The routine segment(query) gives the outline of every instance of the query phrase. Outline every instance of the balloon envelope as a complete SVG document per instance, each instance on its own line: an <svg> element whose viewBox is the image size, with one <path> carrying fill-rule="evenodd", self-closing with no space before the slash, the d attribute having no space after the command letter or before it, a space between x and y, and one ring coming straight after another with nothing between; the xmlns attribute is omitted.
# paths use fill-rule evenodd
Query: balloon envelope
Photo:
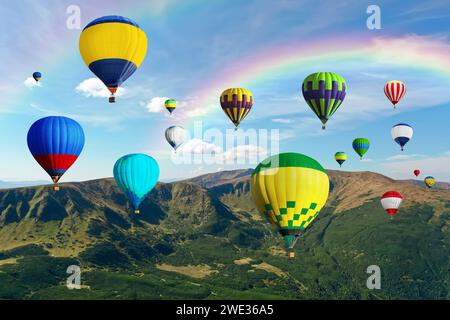
<svg viewBox="0 0 450 320"><path fill-rule="evenodd" d="M172 99L169 99L165 101L165 105L166 109L170 112L170 115L175 109L177 104L176 100Z"/></svg>
<svg viewBox="0 0 450 320"><path fill-rule="evenodd" d="M436 181L434 177L430 176L426 176L428 177L425 177L424 182L427 187L430 188L435 185Z"/></svg>
<svg viewBox="0 0 450 320"><path fill-rule="evenodd" d="M332 72L317 72L306 77L303 82L302 89L303 97L311 109L313 111L323 124L323 129L325 129L325 125L328 120L336 111L342 103L345 97L347 88L345 80L339 74Z"/></svg>
<svg viewBox="0 0 450 320"><path fill-rule="evenodd" d="M142 154L128 154L117 160L114 166L113 172L115 180L120 189L126 194L137 213L139 213L138 208L140 204L157 183L159 176L159 167L157 161L148 155Z"/></svg>
<svg viewBox="0 0 450 320"><path fill-rule="evenodd" d="M368 139L364 138L356 138L353 142L352 144L353 148L355 151L360 157L362 160L363 155L367 152L370 146L370 143Z"/></svg>
<svg viewBox="0 0 450 320"><path fill-rule="evenodd" d="M393 81L389 81L385 84L384 91L386 96L391 102L394 106L395 107L398 102L402 99L406 92L406 87L404 83L400 81L396 80L391 80Z"/></svg>
<svg viewBox="0 0 450 320"><path fill-rule="evenodd" d="M336 162L338 162L340 166L347 160L347 156L345 152L336 152L335 154L335 158Z"/></svg>
<svg viewBox="0 0 450 320"><path fill-rule="evenodd" d="M391 135L395 142L400 145L402 152L404 148L404 147L412 137L413 135L413 130L411 126L405 123L401 123L394 125L391 130Z"/></svg>
<svg viewBox="0 0 450 320"><path fill-rule="evenodd" d="M222 108L225 113L235 126L237 128L239 124L247 115L253 106L254 100L252 93L248 89L242 88L230 88L223 91L220 97L220 103Z"/></svg>
<svg viewBox="0 0 450 320"><path fill-rule="evenodd" d="M420 175L420 171L421 170L417 169L413 171L415 172L414 173L416 177Z"/></svg>
<svg viewBox="0 0 450 320"><path fill-rule="evenodd" d="M388 191L382 195L381 200L382 207L385 209L388 214L392 216L396 214L403 200L402 196L399 192L395 191Z"/></svg>
<svg viewBox="0 0 450 320"><path fill-rule="evenodd" d="M147 38L145 32L133 20L120 16L106 16L95 19L85 27L81 33L79 41L79 47L80 53L85 63L89 68L105 85L113 96L119 86L133 74L139 67L145 58L147 50Z"/></svg>
<svg viewBox="0 0 450 320"><path fill-rule="evenodd" d="M42 76L40 72L34 72L32 76L37 83L41 78Z"/></svg>
<svg viewBox="0 0 450 320"><path fill-rule="evenodd" d="M300 234L317 216L327 200L329 192L329 179L326 171L317 161L305 155L296 153L282 153L270 157L261 162L253 172L250 181L250 187L253 200L257 208L270 222L278 227L278 231L284 238L287 249L291 251L290 256L293 256L292 250Z"/></svg>
<svg viewBox="0 0 450 320"><path fill-rule="evenodd" d="M28 132L27 139L28 147L33 156L41 166L50 176L55 183L59 180L64 173L69 169L79 156L83 148L85 139L83 129L76 121L66 117L56 116L50 116L38 120L31 126Z"/></svg>
<svg viewBox="0 0 450 320"><path fill-rule="evenodd" d="M187 134L184 128L179 126L172 126L168 128L167 128L165 132L165 135L166 139L171 146L176 150L181 145L185 142Z"/></svg>

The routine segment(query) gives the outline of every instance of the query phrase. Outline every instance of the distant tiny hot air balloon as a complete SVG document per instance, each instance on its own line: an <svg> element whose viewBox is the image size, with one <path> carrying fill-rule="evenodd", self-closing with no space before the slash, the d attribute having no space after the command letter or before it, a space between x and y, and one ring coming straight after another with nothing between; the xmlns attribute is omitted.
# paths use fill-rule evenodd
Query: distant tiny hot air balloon
<svg viewBox="0 0 450 320"><path fill-rule="evenodd" d="M172 99L169 99L165 101L165 106L167 110L168 110L171 115L172 113L176 108L177 104L176 100Z"/></svg>
<svg viewBox="0 0 450 320"><path fill-rule="evenodd" d="M175 150L176 151L178 147L182 145L185 141L187 136L186 130L182 127L178 126L171 126L166 129L165 134L166 139L168 142Z"/></svg>
<svg viewBox="0 0 450 320"><path fill-rule="evenodd" d="M325 129L327 121L337 110L341 105L346 95L347 87L345 79L338 74L333 72L318 72L309 75L303 80L302 89L303 97L311 109L313 111L323 124L322 129Z"/></svg>
<svg viewBox="0 0 450 320"><path fill-rule="evenodd" d="M400 101L405 94L406 92L406 87L404 83L400 81L396 80L391 80L393 81L388 81L385 85L384 90L386 97L390 100L394 107L395 108L396 108L396 104Z"/></svg>
<svg viewBox="0 0 450 320"><path fill-rule="evenodd" d="M41 78L42 76L40 72L34 72L32 75L32 76L37 83Z"/></svg>
<svg viewBox="0 0 450 320"><path fill-rule="evenodd" d="M223 91L220 97L220 103L223 110L235 126L235 130L237 130L239 124L248 114L253 106L254 100L252 93L248 89L242 88L230 88Z"/></svg>
<svg viewBox="0 0 450 320"><path fill-rule="evenodd" d="M420 174L420 170L419 169L415 169L414 172L414 174L417 178Z"/></svg>
<svg viewBox="0 0 450 320"><path fill-rule="evenodd" d="M381 202L382 206L391 217L395 215L397 212L402 202L403 198L401 194L399 192L395 191L389 191L385 193L384 193L381 198Z"/></svg>
<svg viewBox="0 0 450 320"><path fill-rule="evenodd" d="M404 149L404 147L412 137L413 135L413 128L409 125L405 123L401 123L394 125L391 130L391 135L395 142L400 145L402 152Z"/></svg>
<svg viewBox="0 0 450 320"><path fill-rule="evenodd" d="M347 160L347 156L345 152L336 152L335 154L335 158L336 162L338 162L341 167L343 163Z"/></svg>
<svg viewBox="0 0 450 320"><path fill-rule="evenodd" d="M370 146L370 143L368 139L364 138L355 138L352 144L353 148L355 151L360 157L360 160L368 150Z"/></svg>
<svg viewBox="0 0 450 320"><path fill-rule="evenodd" d="M428 177L425 177L424 182L427 187L430 188L435 185L436 181L434 177L430 176L426 176Z"/></svg>
<svg viewBox="0 0 450 320"><path fill-rule="evenodd" d="M27 141L29 149L35 159L49 175L56 184L64 173L68 170L77 159L83 148L85 139L83 129L76 121L66 117L54 116L50 116L37 120L30 128L27 137ZM60 188L55 185L53 189L56 191Z"/></svg>
<svg viewBox="0 0 450 320"><path fill-rule="evenodd" d="M140 213L139 208L140 203L144 200L148 193L153 189L157 182L159 177L159 167L157 161L148 155L142 154L128 154L117 160L114 166L113 173L116 182L120 189L126 194L135 210L136 215Z"/></svg>
<svg viewBox="0 0 450 320"><path fill-rule="evenodd" d="M115 94L119 86L131 76L139 67L145 58L147 50L147 37L145 32L141 29L137 23L127 18L120 16L103 16L92 21L82 30L79 41L79 48L82 58L91 71L102 81L111 93L109 100L111 103L115 102Z"/></svg>

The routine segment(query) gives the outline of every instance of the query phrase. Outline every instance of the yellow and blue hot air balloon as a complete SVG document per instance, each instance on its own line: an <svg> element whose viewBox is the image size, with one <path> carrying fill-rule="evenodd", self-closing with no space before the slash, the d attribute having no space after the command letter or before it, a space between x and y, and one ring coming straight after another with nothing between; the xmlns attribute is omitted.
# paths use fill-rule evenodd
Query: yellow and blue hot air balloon
<svg viewBox="0 0 450 320"><path fill-rule="evenodd" d="M104 83L111 93L110 102L115 102L115 94L119 86L133 74L141 64L146 56L147 48L147 36L137 23L127 18L120 16L105 16L96 19L89 23L83 30L80 36L79 43L80 53L85 63L94 74Z"/></svg>
<svg viewBox="0 0 450 320"><path fill-rule="evenodd" d="M336 152L335 154L335 158L336 162L338 162L341 167L342 165L347 159L347 154L344 152Z"/></svg>
<svg viewBox="0 0 450 320"><path fill-rule="evenodd" d="M427 187L430 188L436 184L436 182L435 178L431 176L427 176L426 178L425 176L424 182Z"/></svg>
<svg viewBox="0 0 450 320"><path fill-rule="evenodd" d="M317 161L305 155L296 153L282 153L266 159L257 166L253 172L250 181L250 187L253 199L257 208L270 222L278 227L278 231L284 238L290 257L294 257L293 248L300 234L317 216L327 200L329 192L329 179L326 171Z"/></svg>

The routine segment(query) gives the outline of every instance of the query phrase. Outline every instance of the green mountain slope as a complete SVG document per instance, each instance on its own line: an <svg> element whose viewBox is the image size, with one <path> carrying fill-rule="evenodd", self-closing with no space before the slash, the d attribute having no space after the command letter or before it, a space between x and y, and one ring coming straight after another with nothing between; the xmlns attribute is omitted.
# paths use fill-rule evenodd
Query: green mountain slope
<svg viewBox="0 0 450 320"><path fill-rule="evenodd" d="M134 215L125 197L118 189L112 179L62 184L60 191L54 192L49 185L0 191L0 298L13 299L244 299L446 299L450 298L449 257L450 235L450 190L428 190L410 183L397 181L374 173L329 171L332 187L328 203L316 220L303 235L296 248L296 258L291 260L286 257L281 239L254 209L249 190L249 169L206 175L186 181L158 184L141 206L142 215ZM400 191L407 199L398 215L391 221L379 205L379 196L390 188ZM82 290L69 290L65 285L67 267L73 264L81 266ZM367 268L370 264L381 267L381 290L370 290L366 288Z"/></svg>

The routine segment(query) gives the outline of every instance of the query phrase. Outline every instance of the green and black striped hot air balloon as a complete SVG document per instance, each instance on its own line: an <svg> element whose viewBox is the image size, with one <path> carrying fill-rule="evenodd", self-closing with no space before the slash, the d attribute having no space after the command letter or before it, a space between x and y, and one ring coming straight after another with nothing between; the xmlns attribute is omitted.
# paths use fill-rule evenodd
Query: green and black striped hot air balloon
<svg viewBox="0 0 450 320"><path fill-rule="evenodd" d="M302 92L305 100L309 106L323 124L322 129L325 129L326 122L336 111L342 103L346 95L347 86L343 77L336 73L332 72L318 72L309 75L304 79L302 87Z"/></svg>

